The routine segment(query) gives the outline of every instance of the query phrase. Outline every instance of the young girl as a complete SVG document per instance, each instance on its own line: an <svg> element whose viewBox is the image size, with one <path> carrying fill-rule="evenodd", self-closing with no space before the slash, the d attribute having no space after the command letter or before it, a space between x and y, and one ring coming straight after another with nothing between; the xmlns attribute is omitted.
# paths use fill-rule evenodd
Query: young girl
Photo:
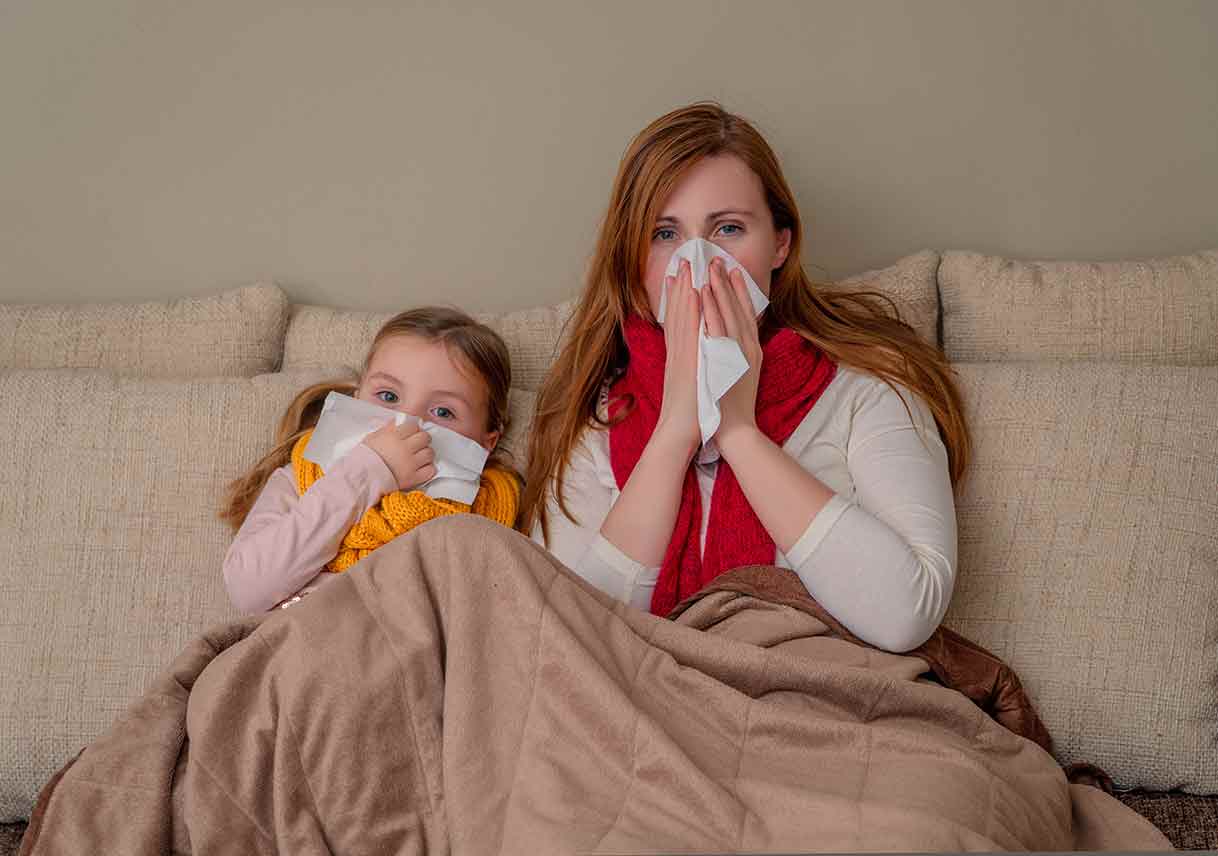
<svg viewBox="0 0 1218 856"><path fill-rule="evenodd" d="M220 516L238 530L222 565L230 600L245 613L257 613L298 600L390 539L433 517L472 511L511 527L515 521L521 487L517 475L494 449L507 426L510 362L506 345L495 332L459 311L433 306L406 311L390 319L376 334L358 381L314 384L296 396L280 422L275 447L245 476L233 482ZM472 506L446 499L432 499L418 489L436 475L429 435L414 422L387 425L374 432L325 472L301 456L329 391L336 391L441 425L470 438L492 452Z"/></svg>

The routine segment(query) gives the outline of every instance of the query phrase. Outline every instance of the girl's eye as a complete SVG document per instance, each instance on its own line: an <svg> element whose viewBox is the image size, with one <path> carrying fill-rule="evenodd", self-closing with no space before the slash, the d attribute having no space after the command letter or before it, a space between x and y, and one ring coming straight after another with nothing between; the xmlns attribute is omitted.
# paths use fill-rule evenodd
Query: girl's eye
<svg viewBox="0 0 1218 856"><path fill-rule="evenodd" d="M659 240L664 241L676 239L676 230L669 228L662 228L656 230L653 234L653 240Z"/></svg>
<svg viewBox="0 0 1218 856"><path fill-rule="evenodd" d="M720 226L720 231L731 229L738 230L734 232L723 232L725 234L733 236L738 234L744 230L737 224L727 223Z"/></svg>
<svg viewBox="0 0 1218 856"><path fill-rule="evenodd" d="M443 419L452 419L456 417L456 415L450 408L440 406L431 409L431 413L438 418Z"/></svg>
<svg viewBox="0 0 1218 856"><path fill-rule="evenodd" d="M398 397L396 393L388 390L382 390L375 393L375 397L388 404L394 404L398 402Z"/></svg>

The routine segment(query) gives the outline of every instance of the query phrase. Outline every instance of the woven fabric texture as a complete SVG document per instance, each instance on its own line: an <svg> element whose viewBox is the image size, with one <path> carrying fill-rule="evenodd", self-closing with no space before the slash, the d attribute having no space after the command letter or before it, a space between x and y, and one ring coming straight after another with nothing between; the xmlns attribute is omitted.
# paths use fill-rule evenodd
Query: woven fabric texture
<svg viewBox="0 0 1218 856"><path fill-rule="evenodd" d="M0 567L0 603L20 605L0 612L0 672L6 684L0 702L0 822L27 818L37 791L62 764L109 725L193 636L212 623L233 617L219 569L232 534L216 516L224 486L267 452L279 415L297 391L327 372L264 375L249 379L154 380L118 378L98 371L31 371L0 372L0 475L0 551L9 558Z"/></svg>
<svg viewBox="0 0 1218 856"><path fill-rule="evenodd" d="M0 304L0 369L100 369L124 375L154 378L247 377L275 370L281 356L289 308L285 293L274 285L252 285L211 296L154 302L62 305Z"/></svg>
<svg viewBox="0 0 1218 856"><path fill-rule="evenodd" d="M1009 661L1019 674L1054 737L1060 761L1098 763L1121 786L1218 794L1218 663L1213 646L1218 633L1218 420L1218 368L1045 362L957 365L975 441L975 459L958 494L959 560L957 585L945 623Z"/></svg>
<svg viewBox="0 0 1218 856"><path fill-rule="evenodd" d="M941 257L936 251L925 250L901 259L887 267L854 275L828 286L828 290L874 289L892 299L902 320L909 324L928 342L937 344L938 302L936 279Z"/></svg>
<svg viewBox="0 0 1218 856"><path fill-rule="evenodd" d="M327 365L359 367L376 332L394 314L345 311L327 307L299 305L293 307L285 341L283 366L285 370ZM553 361L563 333L563 327L574 307L574 301L569 300L559 304L496 315L474 315L503 336L511 354L514 388L524 391L536 391ZM932 251L924 251L905 258L886 268L857 275L827 287L840 290L873 288L892 298L903 318L930 342L936 341L937 303L935 278L940 256Z"/></svg>
<svg viewBox="0 0 1218 856"><path fill-rule="evenodd" d="M319 306L295 305L292 309L284 347L283 369L289 370L319 366L343 365L358 370L378 329L395 314L349 311ZM512 363L513 388L528 391L536 390L553 360L563 325L569 317L573 304L569 301L555 305L497 315L482 314L473 316L500 334L508 347Z"/></svg>
<svg viewBox="0 0 1218 856"><path fill-rule="evenodd" d="M1218 249L1182 256L1147 260L1093 263L1020 261L970 252L944 252L939 274L943 314L943 348L951 361L998 361L1052 359L1075 359L1182 365L1218 365Z"/></svg>

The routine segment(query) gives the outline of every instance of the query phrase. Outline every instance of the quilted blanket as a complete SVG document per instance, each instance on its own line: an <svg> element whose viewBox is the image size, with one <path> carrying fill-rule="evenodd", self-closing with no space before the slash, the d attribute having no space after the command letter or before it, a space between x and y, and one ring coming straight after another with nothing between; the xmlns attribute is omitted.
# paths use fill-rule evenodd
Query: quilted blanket
<svg viewBox="0 0 1218 856"><path fill-rule="evenodd" d="M268 616L220 626L196 639L127 713L43 788L22 853L599 853L758 851L1171 849L1153 825L1097 788L1071 783L1046 749L999 723L965 694L942 684L924 657L884 653L846 637L813 612L765 595L765 586L715 590L684 606L674 621L635 611L593 589L532 542L483 518L464 515L433 521L392 542L313 595Z"/></svg>

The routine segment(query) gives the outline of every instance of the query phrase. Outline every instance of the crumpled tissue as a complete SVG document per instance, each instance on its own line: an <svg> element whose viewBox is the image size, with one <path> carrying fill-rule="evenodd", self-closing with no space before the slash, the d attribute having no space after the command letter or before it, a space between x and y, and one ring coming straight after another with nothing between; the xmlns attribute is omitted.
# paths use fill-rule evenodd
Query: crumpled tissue
<svg viewBox="0 0 1218 856"><path fill-rule="evenodd" d="M324 400L320 418L303 453L304 458L317 464L326 471L353 449L369 434L390 422L400 425L408 421L416 422L431 438L431 446L435 455L436 476L419 488L432 498L445 498L471 505L480 487L480 477L489 454L487 449L472 439L450 429L402 412L391 410L332 390Z"/></svg>

